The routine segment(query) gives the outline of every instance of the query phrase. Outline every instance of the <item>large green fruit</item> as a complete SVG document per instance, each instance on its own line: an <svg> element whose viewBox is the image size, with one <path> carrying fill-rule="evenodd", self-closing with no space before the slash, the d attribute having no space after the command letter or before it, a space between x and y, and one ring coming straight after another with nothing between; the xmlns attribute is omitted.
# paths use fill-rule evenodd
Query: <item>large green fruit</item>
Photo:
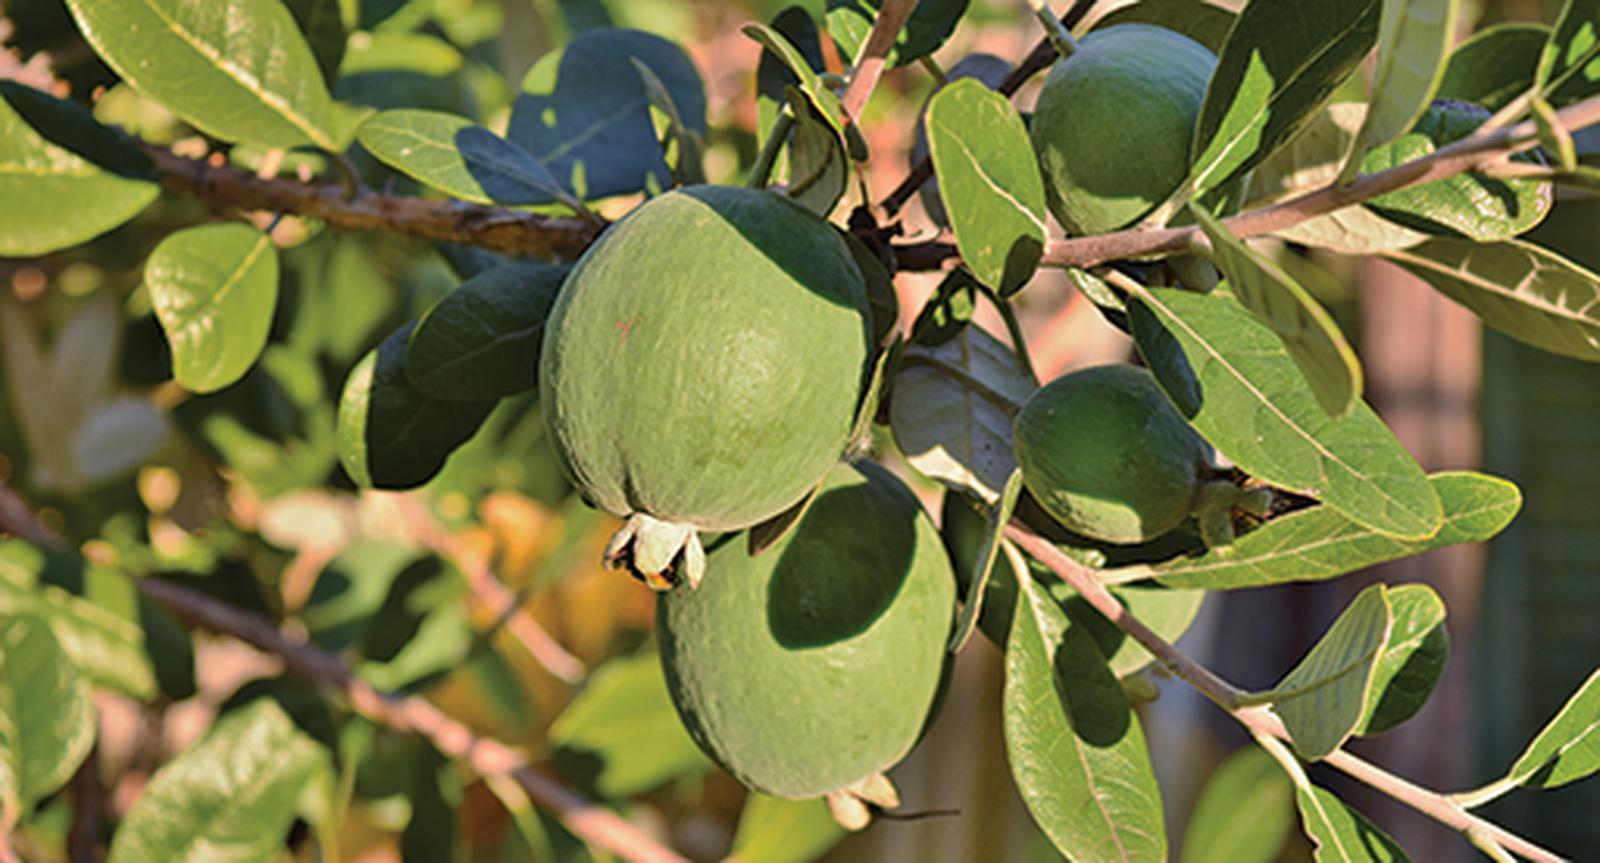
<svg viewBox="0 0 1600 863"><path fill-rule="evenodd" d="M1042 88L1032 121L1032 139L1046 183L1047 199L1052 212L1067 231L1082 235L1098 234L1129 226L1171 195L1187 175L1193 130L1217 59L1206 47L1182 34L1153 25L1128 23L1092 32L1081 41L1079 51L1056 63Z"/></svg>
<svg viewBox="0 0 1600 863"><path fill-rule="evenodd" d="M670 192L643 205L610 229L582 256L564 283L547 324L540 360L543 411L550 437L574 483L598 507L629 520L607 551L608 562L626 564L655 587L696 580L703 557L695 530L734 531L769 518L801 500L838 458L853 426L868 349L867 303L863 278L842 236L825 221L778 194L744 188L701 186Z"/></svg>
<svg viewBox="0 0 1600 863"><path fill-rule="evenodd" d="M1148 370L1128 365L1107 365L1080 370L1058 378L1035 392L1019 413L1013 427L1013 447L1026 487L1041 506L1067 528L1088 537L1114 543L1144 542L1177 527L1194 509L1208 470L1209 449L1166 398Z"/></svg>
<svg viewBox="0 0 1600 863"><path fill-rule="evenodd" d="M708 555L706 580L698 590L664 593L659 602L658 628L662 660L672 696L686 727L708 754L744 784L775 796L806 798L840 791L897 763L917 741L939 691L954 603L954 576L939 536L915 497L896 477L873 463L837 466L792 534L754 558L743 535L728 536Z"/></svg>

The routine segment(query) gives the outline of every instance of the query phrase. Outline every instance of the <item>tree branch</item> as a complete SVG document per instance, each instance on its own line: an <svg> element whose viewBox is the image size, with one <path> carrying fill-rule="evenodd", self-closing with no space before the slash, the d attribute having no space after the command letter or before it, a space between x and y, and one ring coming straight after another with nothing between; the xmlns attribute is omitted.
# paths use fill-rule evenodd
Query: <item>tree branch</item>
<svg viewBox="0 0 1600 863"><path fill-rule="evenodd" d="M146 146L167 190L196 197L217 209L281 211L319 220L333 227L348 230L380 230L428 239L466 244L509 255L567 259L576 258L598 234L600 229L584 220L546 216L511 208L472 204L459 201L384 194L361 189L353 197L344 186L333 184L313 185L285 179L264 179L234 167L181 157L159 147Z"/></svg>
<svg viewBox="0 0 1600 863"><path fill-rule="evenodd" d="M1271 206L1249 211L1223 220L1233 234L1241 238L1272 233L1394 191L1493 166L1537 143L1537 127L1532 120L1513 127L1474 133L1428 155L1375 174L1365 175L1344 187L1333 183ZM1131 229L1114 233L1052 241L1046 248L1040 264L1059 267L1088 267L1109 262L1183 250L1205 238L1196 226L1180 228ZM894 247L902 269L938 269L958 254L954 245L940 240ZM1594 96L1560 110L1558 116L1563 126L1573 130L1600 123L1600 96Z"/></svg>
<svg viewBox="0 0 1600 863"><path fill-rule="evenodd" d="M1052 571L1096 609L1146 649L1170 672L1183 679L1252 731L1286 741L1290 738L1280 719L1265 706L1238 708L1240 691L1171 645L1131 614L1107 589L1094 571L1074 561L1054 545L1016 520L1005 528L1005 536ZM1365 761L1341 748L1326 757L1323 762L1465 835L1471 842L1489 841L1537 863L1562 863L1564 858L1465 810L1447 795L1425 789Z"/></svg>
<svg viewBox="0 0 1600 863"><path fill-rule="evenodd" d="M499 741L478 735L419 696L402 697L380 691L362 680L336 658L312 646L290 641L266 620L180 586L147 577L138 582L140 591L195 625L229 635L282 658L291 671L342 692L356 712L397 731L419 733L443 753L466 762L479 775L511 777L538 803L553 812L574 835L623 859L651 863L682 863L686 860L610 810L592 803L530 765L523 756Z"/></svg>
<svg viewBox="0 0 1600 863"><path fill-rule="evenodd" d="M919 0L883 0L849 83L841 97L843 107L848 117L855 118L859 116L881 75L896 38L916 6Z"/></svg>

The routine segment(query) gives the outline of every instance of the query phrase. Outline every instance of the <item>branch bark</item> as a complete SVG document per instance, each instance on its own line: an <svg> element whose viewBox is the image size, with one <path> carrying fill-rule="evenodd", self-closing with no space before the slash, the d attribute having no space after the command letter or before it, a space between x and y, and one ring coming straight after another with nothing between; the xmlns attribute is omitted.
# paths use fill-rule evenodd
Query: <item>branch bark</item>
<svg viewBox="0 0 1600 863"><path fill-rule="evenodd" d="M882 74L889 54L900 31L916 7L918 0L883 0L850 81L841 97L843 107L848 117L855 118L859 116Z"/></svg>
<svg viewBox="0 0 1600 863"><path fill-rule="evenodd" d="M1094 571L1074 561L1054 545L1015 520L1005 528L1005 536L1051 570L1085 599L1088 603L1152 654L1165 668L1194 687L1251 731L1285 741L1290 738L1280 719L1266 706L1238 707L1242 692L1171 645L1137 619L1110 593ZM1536 863L1562 863L1564 858L1465 810L1447 795L1425 789L1369 763L1341 748L1326 757L1323 762L1453 829L1474 842L1486 840Z"/></svg>

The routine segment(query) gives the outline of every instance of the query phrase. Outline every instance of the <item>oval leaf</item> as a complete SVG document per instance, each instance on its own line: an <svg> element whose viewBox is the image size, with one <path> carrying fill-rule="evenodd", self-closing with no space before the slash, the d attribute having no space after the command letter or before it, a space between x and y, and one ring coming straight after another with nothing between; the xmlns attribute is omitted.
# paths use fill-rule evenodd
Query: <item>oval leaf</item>
<svg viewBox="0 0 1600 863"><path fill-rule="evenodd" d="M826 218L846 191L850 175L845 141L839 132L797 87L789 86L786 90L790 116L794 118L788 141L788 182L784 192L808 209Z"/></svg>
<svg viewBox="0 0 1600 863"><path fill-rule="evenodd" d="M890 420L895 440L914 468L959 490L967 490L993 505L1016 466L1012 450L1011 431L1014 414L1038 385L1004 344L977 326L968 325L948 340L934 346L918 345L905 351L891 391Z"/></svg>
<svg viewBox="0 0 1600 863"><path fill-rule="evenodd" d="M1444 625L1446 609L1442 600L1431 587L1417 582L1390 589L1389 596L1394 622L1381 654L1374 674L1367 712L1355 733L1362 735L1377 734L1397 726L1413 716L1426 702L1443 671L1449 652L1449 640Z"/></svg>
<svg viewBox="0 0 1600 863"><path fill-rule="evenodd" d="M326 759L325 751L298 729L273 698L258 698L252 704L225 715L204 738L159 769L144 788L114 835L107 863L169 863L176 860L212 859L223 848L233 863L263 863L280 855L302 791Z"/></svg>
<svg viewBox="0 0 1600 863"><path fill-rule="evenodd" d="M1532 87L1541 54L1551 31L1542 25L1523 23L1508 23L1484 29L1456 48L1450 57L1436 94L1437 98L1473 102L1491 111L1497 111L1510 101Z"/></svg>
<svg viewBox="0 0 1600 863"><path fill-rule="evenodd" d="M342 151L349 141L316 60L289 10L278 0L216 0L197 4L186 0L66 0L81 30L100 57L126 81L209 135L230 142L247 142L268 147L289 148L310 144L332 152Z"/></svg>
<svg viewBox="0 0 1600 863"><path fill-rule="evenodd" d="M1450 545L1485 541L1504 529L1521 509L1522 495L1513 482L1472 472L1448 472L1431 475L1430 480L1441 499L1445 514L1441 529L1430 539L1410 542L1396 539L1354 522L1329 505L1312 507L1277 517L1238 537L1231 546L1191 558L1182 558L1152 567L1109 571L1104 575L1111 580L1129 580L1151 575L1160 583L1172 587L1227 590L1303 581L1326 580L1374 565Z"/></svg>
<svg viewBox="0 0 1600 863"><path fill-rule="evenodd" d="M544 167L561 187L583 200L670 186L673 179L650 115L651 93L631 59L647 66L672 100L686 129L700 135L706 134L706 99L700 76L682 49L672 42L643 31L606 28L584 30L556 54L546 56L530 70L512 107L507 138Z"/></svg>
<svg viewBox="0 0 1600 863"><path fill-rule="evenodd" d="M561 199L566 193L548 170L523 149L462 117L442 112L410 109L396 109L378 113L364 122L358 130L358 141L378 159L418 181L460 199L484 204L523 205L541 204Z"/></svg>
<svg viewBox="0 0 1600 863"><path fill-rule="evenodd" d="M1458 0L1385 0L1380 23L1376 64L1371 78L1369 107L1351 159L1359 163L1368 147L1388 142L1409 130L1433 99L1443 73L1446 54L1454 37L1459 6Z"/></svg>
<svg viewBox="0 0 1600 863"><path fill-rule="evenodd" d="M278 292L278 257L270 237L247 224L227 223L188 228L171 235L157 246L146 263L144 279L155 312L171 346L174 377L185 388L198 393L213 392L237 381L252 367L266 345Z"/></svg>
<svg viewBox="0 0 1600 863"><path fill-rule="evenodd" d="M24 87L6 82L0 105L0 199L7 203L0 211L0 257L23 257L39 255L79 245L128 221L159 195L159 185L137 174L111 152L84 149L82 142L89 129L110 135L79 107L55 100ZM58 117L50 125L33 109L47 103ZM30 113L26 116L14 107L14 103Z"/></svg>
<svg viewBox="0 0 1600 863"><path fill-rule="evenodd" d="M1395 538L1419 540L1434 537L1443 522L1442 503L1426 475L1373 411L1362 402L1343 417L1328 417L1303 385L1301 375L1276 335L1236 302L1225 297L1149 287L1128 304L1136 342L1169 397L1202 435L1240 468L1268 483L1322 500L1350 520Z"/></svg>
<svg viewBox="0 0 1600 863"><path fill-rule="evenodd" d="M24 812L30 810L34 803L66 784L94 744L96 726L88 685L45 623L29 615L0 619L0 761L6 762L0 771L9 771L15 782L18 801ZM0 827L5 817L0 812Z"/></svg>
<svg viewBox="0 0 1600 863"><path fill-rule="evenodd" d="M748 795L740 816L728 859L748 863L806 863L820 858L846 835L846 831L834 820L824 799L820 798L800 801L778 798L751 791Z"/></svg>
<svg viewBox="0 0 1600 863"><path fill-rule="evenodd" d="M1325 412L1334 416L1345 416L1360 399L1364 376L1355 354L1329 313L1310 296L1309 292L1273 261L1253 251L1203 208L1196 206L1190 210L1211 242L1216 263L1227 278L1237 300L1277 334Z"/></svg>
<svg viewBox="0 0 1600 863"><path fill-rule="evenodd" d="M931 99L925 120L933 167L940 181L939 192L964 261L978 279L1005 295L1018 289L1033 275L1043 250L1045 235L1045 198L1042 177L1023 121L1008 99L970 77L945 86Z"/></svg>
<svg viewBox="0 0 1600 863"><path fill-rule="evenodd" d="M1189 819L1179 859L1185 863L1271 863L1276 860L1293 825L1293 786L1271 757L1258 747L1248 746L1235 751L1214 770L1200 791Z"/></svg>
<svg viewBox="0 0 1600 863"><path fill-rule="evenodd" d="M1508 773L1506 781L1538 788L1553 788L1585 777L1600 769L1600 671L1595 671L1533 740Z"/></svg>
<svg viewBox="0 0 1600 863"><path fill-rule="evenodd" d="M1033 818L1064 856L1079 863L1161 861L1167 857L1162 805L1139 720L1130 707L1117 680L1087 632L1076 624L1029 578L1022 578L1005 653L1004 725L1008 759L1016 786Z"/></svg>
<svg viewBox="0 0 1600 863"><path fill-rule="evenodd" d="M346 472L359 486L389 489L411 488L425 483L440 471L451 452L478 431L497 401L454 402L431 398L411 387L406 374L406 346L416 322L410 322L393 333L351 369L340 398L337 426L339 459Z"/></svg>
<svg viewBox="0 0 1600 863"><path fill-rule="evenodd" d="M1464 239L1436 238L1412 249L1387 251L1385 255L1481 317L1486 324L1516 339L1548 351L1588 361L1600 361L1600 276L1542 247L1517 239L1483 246Z"/></svg>
<svg viewBox="0 0 1600 863"><path fill-rule="evenodd" d="M545 322L567 268L543 263L518 263L477 274L444 297L419 319L406 344L405 366L407 381L424 396L452 401L477 401L498 398L536 388L539 351Z"/></svg>
<svg viewBox="0 0 1600 863"><path fill-rule="evenodd" d="M1341 614L1303 660L1270 691L1247 697L1251 703L1269 703L1282 720L1297 753L1306 760L1317 761L1341 746L1360 724L1367 712L1376 666L1392 627L1392 614L1386 588L1381 584L1375 584L1362 591Z"/></svg>
<svg viewBox="0 0 1600 863"><path fill-rule="evenodd" d="M1309 4L1295 0L1254 0L1242 10L1220 55L1196 127L1188 190L1195 197L1217 188L1254 166L1292 138L1354 71L1376 41L1382 0L1355 0Z"/></svg>

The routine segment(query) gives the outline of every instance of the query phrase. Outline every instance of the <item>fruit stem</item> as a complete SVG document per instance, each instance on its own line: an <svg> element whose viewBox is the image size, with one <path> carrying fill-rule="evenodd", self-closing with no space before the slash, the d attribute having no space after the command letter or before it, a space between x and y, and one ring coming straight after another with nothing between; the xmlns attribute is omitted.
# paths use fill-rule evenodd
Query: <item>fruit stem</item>
<svg viewBox="0 0 1600 863"><path fill-rule="evenodd" d="M1066 59L1076 52L1078 48L1077 42L1061 21L1049 9L1044 0L1028 0L1029 6L1044 27L1046 36L1062 59Z"/></svg>

